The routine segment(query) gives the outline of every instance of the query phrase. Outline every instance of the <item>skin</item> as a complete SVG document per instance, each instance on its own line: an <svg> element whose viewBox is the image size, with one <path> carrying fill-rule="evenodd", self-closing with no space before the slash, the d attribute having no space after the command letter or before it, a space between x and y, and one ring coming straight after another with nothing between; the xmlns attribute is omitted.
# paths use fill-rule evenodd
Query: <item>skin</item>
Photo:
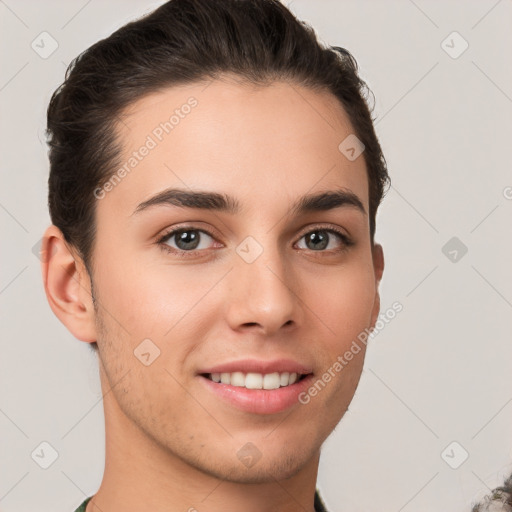
<svg viewBox="0 0 512 512"><path fill-rule="evenodd" d="M118 131L125 159L142 145L154 128L193 95L199 104L112 190L97 202L97 227L92 273L96 309L91 298L90 277L74 249L66 244L59 229L51 225L45 233L43 248L51 256L42 263L45 289L51 309L77 339L87 342L97 341L106 427L106 460L103 481L86 512L177 511L189 510L266 512L302 510L312 512L321 445L346 412L358 384L364 362L365 346L307 406L297 403L287 410L273 414L257 414L240 411L207 390L196 373L202 368L233 360L290 358L311 365L316 377L321 376L366 328L374 327L380 308L378 288L384 266L382 246L370 242L368 216L350 206L293 218L288 212L296 198L309 193L346 188L358 196L368 213L368 183L363 156L350 162L337 147L353 131L347 116L334 96L281 82L257 87L225 77L214 81L170 88L138 100L126 111ZM138 204L169 187L221 192L237 197L244 209L239 215L161 205L133 215ZM164 251L156 239L171 227L191 223L194 229L209 229L214 237L201 233L201 246L190 259ZM329 233L329 247L317 251L305 234L339 226L355 243L345 249L342 240ZM237 254L236 247L249 235L263 247L263 253L250 265ZM134 349L147 337L159 348L161 355L146 367L134 354ZM238 450L251 441L263 456L249 469L237 457ZM182 248L173 237L165 242L172 249Z"/></svg>

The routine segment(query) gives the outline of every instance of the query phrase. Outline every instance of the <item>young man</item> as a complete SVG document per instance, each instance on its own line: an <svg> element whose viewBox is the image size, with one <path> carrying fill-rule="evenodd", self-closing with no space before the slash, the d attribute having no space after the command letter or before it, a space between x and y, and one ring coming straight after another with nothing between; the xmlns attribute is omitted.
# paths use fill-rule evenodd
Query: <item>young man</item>
<svg viewBox="0 0 512 512"><path fill-rule="evenodd" d="M44 236L43 280L50 307L73 335L97 349L105 415L106 443L105 471L100 489L77 509L88 512L177 511L311 512L325 510L315 489L321 446L347 411L359 381L365 356L364 336L375 325L380 305L378 287L384 268L382 247L374 242L376 212L389 177L364 96L367 87L358 76L356 62L345 49L321 47L312 31L275 0L171 0L149 15L127 25L87 50L73 63L62 87L54 93L47 113L50 154L49 204L52 221Z"/></svg>

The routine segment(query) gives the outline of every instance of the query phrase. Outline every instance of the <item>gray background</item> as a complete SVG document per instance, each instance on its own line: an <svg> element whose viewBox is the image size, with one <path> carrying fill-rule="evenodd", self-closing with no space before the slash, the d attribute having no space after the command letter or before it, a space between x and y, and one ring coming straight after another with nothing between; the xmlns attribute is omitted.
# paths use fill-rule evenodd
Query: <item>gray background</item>
<svg viewBox="0 0 512 512"><path fill-rule="evenodd" d="M381 286L382 312L398 300L404 308L369 344L365 369L349 411L324 446L317 484L330 511L469 511L471 505L512 472L512 323L512 244L510 234L512 202L511 148L512 144L512 4L510 0L453 1L399 0L373 1L295 0L286 2L299 17L312 24L324 42L351 50L376 98L376 125L393 181L378 215L376 240L384 245L386 268ZM86 345L75 340L52 314L44 296L38 259L32 252L49 222L46 204L48 166L44 135L46 106L54 89L62 82L67 64L79 53L129 20L161 4L140 0L43 2L0 0L2 62L0 79L1 159L0 220L2 243L0 275L1 365L0 426L1 430L0 511L70 511L100 486L104 460L104 425L97 362ZM58 459L45 471L30 456L45 440L58 452ZM45 30L59 43L56 52L44 59L30 45ZM460 247L446 244L456 236ZM459 56L465 40L470 46ZM460 242L469 250L462 256Z"/></svg>

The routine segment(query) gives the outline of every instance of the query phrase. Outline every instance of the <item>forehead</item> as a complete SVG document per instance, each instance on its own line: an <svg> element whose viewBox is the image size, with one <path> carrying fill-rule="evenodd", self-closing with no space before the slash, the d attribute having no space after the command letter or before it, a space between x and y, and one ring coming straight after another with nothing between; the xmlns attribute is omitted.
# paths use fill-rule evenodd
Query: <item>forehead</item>
<svg viewBox="0 0 512 512"><path fill-rule="evenodd" d="M171 186L203 190L208 189L222 191L238 197L269 202L289 196L297 196L316 189L347 187L358 195L367 208L367 186L366 165L362 156L351 161L339 149L340 144L354 133L350 121L338 100L331 93L315 91L292 83L274 82L264 86L237 82L228 78L168 88L144 97L130 105L123 113L116 133L122 149L121 164L125 169L122 180L109 195L109 202L117 202L117 208L129 207L133 211L140 202L155 193Z"/></svg>

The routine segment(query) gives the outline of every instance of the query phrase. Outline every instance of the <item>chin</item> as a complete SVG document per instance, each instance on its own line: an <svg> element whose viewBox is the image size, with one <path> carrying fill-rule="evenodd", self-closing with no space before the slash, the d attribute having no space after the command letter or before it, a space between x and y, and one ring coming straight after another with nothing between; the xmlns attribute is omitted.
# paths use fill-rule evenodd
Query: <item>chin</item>
<svg viewBox="0 0 512 512"><path fill-rule="evenodd" d="M248 467L243 464L238 458L226 460L227 459L219 460L212 466L212 462L216 459L214 457L210 458L202 464L195 464L198 469L216 478L230 482L240 484L259 484L268 483L285 480L291 478L301 471L311 460L315 450L311 449L311 454L305 453L304 448L299 448L295 451L289 452L289 446L287 451L269 450L267 456L263 453L260 459Z"/></svg>
<svg viewBox="0 0 512 512"><path fill-rule="evenodd" d="M286 480L296 475L304 466L306 462L296 462L276 460L263 464L261 460L257 465L251 468L246 468L237 466L225 469L227 471L219 471L218 469L211 475L226 481L238 484L260 484L269 483Z"/></svg>

